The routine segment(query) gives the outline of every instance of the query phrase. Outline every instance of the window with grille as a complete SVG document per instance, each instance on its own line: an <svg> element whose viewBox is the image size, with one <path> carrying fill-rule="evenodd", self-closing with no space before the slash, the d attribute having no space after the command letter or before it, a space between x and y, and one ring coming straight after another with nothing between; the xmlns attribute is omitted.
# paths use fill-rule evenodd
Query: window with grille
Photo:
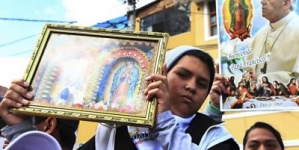
<svg viewBox="0 0 299 150"><path fill-rule="evenodd" d="M191 31L190 30L190 2L188 2L188 3L180 5L176 7L170 8L160 12L153 14L141 19L141 30L143 31L164 32L169 33L170 36L172 36Z"/></svg>
<svg viewBox="0 0 299 150"><path fill-rule="evenodd" d="M211 36L213 36L218 34L217 31L217 22L216 9L216 5L215 0L211 0L213 1L208 1L208 6L207 4L208 8L209 21L210 35Z"/></svg>

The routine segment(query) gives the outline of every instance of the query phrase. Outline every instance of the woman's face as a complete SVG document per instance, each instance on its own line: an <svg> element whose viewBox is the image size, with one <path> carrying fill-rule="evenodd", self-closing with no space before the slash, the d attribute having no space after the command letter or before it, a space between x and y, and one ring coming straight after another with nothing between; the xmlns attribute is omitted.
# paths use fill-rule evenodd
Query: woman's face
<svg viewBox="0 0 299 150"><path fill-rule="evenodd" d="M168 83L171 100L171 109L172 113L176 115L184 118L189 117L198 111L198 110L204 102L209 91L209 86L212 79L210 79L210 73L208 68L206 64L194 56L184 55L178 62L168 73L167 76Z"/></svg>

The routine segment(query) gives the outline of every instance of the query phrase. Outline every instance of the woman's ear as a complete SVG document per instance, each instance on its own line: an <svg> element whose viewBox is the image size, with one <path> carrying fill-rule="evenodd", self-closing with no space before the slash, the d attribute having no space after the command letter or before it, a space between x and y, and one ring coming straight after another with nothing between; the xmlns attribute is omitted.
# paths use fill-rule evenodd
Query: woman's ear
<svg viewBox="0 0 299 150"><path fill-rule="evenodd" d="M56 128L57 124L57 122L56 118L48 117L45 121L44 132L49 133L47 134L52 134Z"/></svg>

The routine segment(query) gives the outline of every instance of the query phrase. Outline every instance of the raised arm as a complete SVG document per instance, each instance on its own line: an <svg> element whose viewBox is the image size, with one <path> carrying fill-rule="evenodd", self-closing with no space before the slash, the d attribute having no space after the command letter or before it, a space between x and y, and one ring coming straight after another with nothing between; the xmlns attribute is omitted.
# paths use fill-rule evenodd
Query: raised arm
<svg viewBox="0 0 299 150"><path fill-rule="evenodd" d="M21 134L27 131L34 130L36 130L35 126L34 128L33 122L30 116L18 115L10 112L9 109L14 108L19 108L30 103L28 102L33 99L33 95L28 91L26 90L29 86L29 84L22 79L18 79L20 80L14 80L4 96L4 97L0 104L0 115L3 120L7 125L7 126L2 129L1 130L3 134L8 140L9 141L11 141Z"/></svg>

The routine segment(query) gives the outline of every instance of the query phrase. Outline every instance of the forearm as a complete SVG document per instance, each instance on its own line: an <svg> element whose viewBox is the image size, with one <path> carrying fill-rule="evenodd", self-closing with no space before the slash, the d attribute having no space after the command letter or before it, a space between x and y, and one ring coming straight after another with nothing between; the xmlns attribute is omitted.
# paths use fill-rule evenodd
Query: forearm
<svg viewBox="0 0 299 150"><path fill-rule="evenodd" d="M217 108L211 105L210 102L209 102L206 107L204 111L202 113L210 117L214 120L218 122L222 122L222 114L223 116L224 112L222 112Z"/></svg>
<svg viewBox="0 0 299 150"><path fill-rule="evenodd" d="M27 132L28 131L36 130L35 126L34 126L32 118L29 118L25 120L18 124L11 126L7 126L1 129L2 132L4 136L8 141L12 141L16 138L23 133Z"/></svg>
<svg viewBox="0 0 299 150"><path fill-rule="evenodd" d="M154 128L151 131L153 135L159 142L163 150L181 150L183 149L186 150L199 150L199 146L193 143L192 142L191 137L190 135L185 133L176 123L175 119L169 110L158 115L156 119L156 123Z"/></svg>

